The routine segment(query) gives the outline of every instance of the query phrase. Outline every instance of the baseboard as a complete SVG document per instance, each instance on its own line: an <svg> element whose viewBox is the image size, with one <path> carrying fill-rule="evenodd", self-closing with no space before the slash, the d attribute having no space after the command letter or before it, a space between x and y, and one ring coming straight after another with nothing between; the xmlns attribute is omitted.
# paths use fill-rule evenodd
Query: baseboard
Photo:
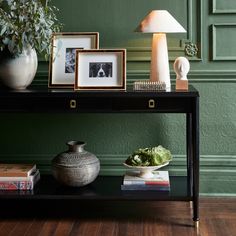
<svg viewBox="0 0 236 236"><path fill-rule="evenodd" d="M201 155L200 162L200 196L236 196L236 155ZM52 154L37 155L35 154L23 154L19 155L0 155L1 162L19 163L23 160L30 163L36 163L40 170L41 174L47 174L51 173L51 161L54 155ZM114 175L119 176L124 174L126 170L122 164L128 155L97 154L97 155L100 160L101 164L101 168L100 175ZM168 167L164 168L169 171L170 175L181 176L186 175L186 159L185 155L173 155L173 160Z"/></svg>

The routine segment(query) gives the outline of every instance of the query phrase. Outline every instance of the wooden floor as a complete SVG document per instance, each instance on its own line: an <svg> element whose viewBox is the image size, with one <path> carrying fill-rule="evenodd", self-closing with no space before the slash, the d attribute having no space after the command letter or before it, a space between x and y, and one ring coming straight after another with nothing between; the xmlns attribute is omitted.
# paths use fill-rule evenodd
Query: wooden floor
<svg viewBox="0 0 236 236"><path fill-rule="evenodd" d="M19 217L10 218L2 217L0 220L0 236L19 236L23 235L26 236L64 236L68 235L72 236L76 235L83 236L142 236L170 236L174 235L179 236L190 236L194 235L209 236L236 236L236 199L210 198L205 198L200 200L200 226L198 231L192 226L191 213L191 209L188 202L172 202L150 203L146 202L142 203L125 202L111 203L106 204L102 203L97 206L92 205L88 206L84 206L83 213L79 212L77 216L63 216L59 214L53 217L46 216L51 212L45 212L44 216L38 217L29 217L25 218Z"/></svg>

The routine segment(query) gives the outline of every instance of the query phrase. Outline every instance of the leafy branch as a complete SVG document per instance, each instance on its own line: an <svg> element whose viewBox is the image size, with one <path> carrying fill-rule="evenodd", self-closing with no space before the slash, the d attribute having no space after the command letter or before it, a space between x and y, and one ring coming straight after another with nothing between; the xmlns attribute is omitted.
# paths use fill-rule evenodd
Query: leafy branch
<svg viewBox="0 0 236 236"><path fill-rule="evenodd" d="M47 56L50 52L50 48L49 48L51 36L53 32L57 32L61 30L62 26L59 22L55 13L59 10L56 7L49 4L50 0L0 0L0 50L8 49L12 55L16 56L22 53L25 48L30 47L34 48L38 53L44 52Z"/></svg>

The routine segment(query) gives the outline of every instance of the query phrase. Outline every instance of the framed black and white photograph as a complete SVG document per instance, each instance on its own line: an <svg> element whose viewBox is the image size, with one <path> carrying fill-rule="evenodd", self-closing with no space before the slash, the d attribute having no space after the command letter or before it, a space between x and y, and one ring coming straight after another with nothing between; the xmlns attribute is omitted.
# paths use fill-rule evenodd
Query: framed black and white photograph
<svg viewBox="0 0 236 236"><path fill-rule="evenodd" d="M75 90L107 90L105 89L112 90L126 90L126 49L107 49L105 50L76 50L76 67L75 78Z"/></svg>
<svg viewBox="0 0 236 236"><path fill-rule="evenodd" d="M66 88L74 88L75 78L76 54L76 50L99 49L99 32L90 32L88 33L54 33L52 37L51 50L50 66L49 71L49 87Z"/></svg>

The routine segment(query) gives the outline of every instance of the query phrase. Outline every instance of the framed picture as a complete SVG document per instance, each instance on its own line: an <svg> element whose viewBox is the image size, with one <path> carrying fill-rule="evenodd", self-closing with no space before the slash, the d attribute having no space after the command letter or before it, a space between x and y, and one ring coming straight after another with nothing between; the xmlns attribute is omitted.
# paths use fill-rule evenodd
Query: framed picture
<svg viewBox="0 0 236 236"><path fill-rule="evenodd" d="M49 87L66 88L74 88L75 74L75 64L76 62L75 53L77 49L83 50L84 49L99 49L99 32L77 33L72 33L66 32L68 33L54 33L52 36L52 41L51 45L52 49L50 61L49 72Z"/></svg>
<svg viewBox="0 0 236 236"><path fill-rule="evenodd" d="M75 84L75 90L104 90L108 89L117 90L126 90L126 49L108 49L106 50L76 50L76 61Z"/></svg>

